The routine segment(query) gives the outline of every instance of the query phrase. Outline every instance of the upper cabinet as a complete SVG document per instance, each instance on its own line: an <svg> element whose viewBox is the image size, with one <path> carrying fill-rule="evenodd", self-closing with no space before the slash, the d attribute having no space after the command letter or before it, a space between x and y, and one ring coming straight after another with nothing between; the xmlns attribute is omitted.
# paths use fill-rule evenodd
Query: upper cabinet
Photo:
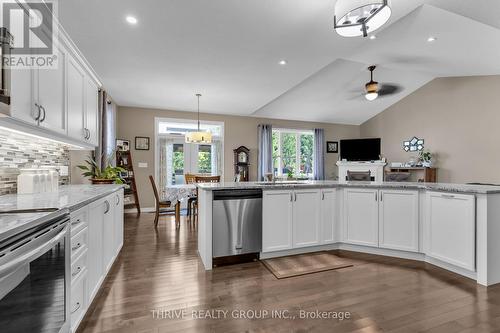
<svg viewBox="0 0 500 333"><path fill-rule="evenodd" d="M11 103L8 115L18 125L24 126L30 133L34 127L41 129L37 133L54 137L69 138L71 142L80 142L87 146L97 146L99 142L98 99L100 84L93 72L83 57L62 29L58 29L59 35L54 37L53 44L54 55L57 59L57 65L53 68L11 68Z"/></svg>

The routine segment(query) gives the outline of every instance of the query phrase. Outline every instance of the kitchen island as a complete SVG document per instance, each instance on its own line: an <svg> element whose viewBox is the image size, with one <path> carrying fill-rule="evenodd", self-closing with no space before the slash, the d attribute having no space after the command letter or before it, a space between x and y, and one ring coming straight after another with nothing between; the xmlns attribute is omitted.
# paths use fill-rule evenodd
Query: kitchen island
<svg viewBox="0 0 500 333"><path fill-rule="evenodd" d="M213 269L212 245L212 208L214 191L226 190L262 189L262 246L259 258L268 258L317 251L338 249L424 261L475 280L480 284L488 286L500 282L500 186L473 185L437 183L304 181L300 182L263 183L265 182L199 184L199 215L198 252L206 270Z"/></svg>

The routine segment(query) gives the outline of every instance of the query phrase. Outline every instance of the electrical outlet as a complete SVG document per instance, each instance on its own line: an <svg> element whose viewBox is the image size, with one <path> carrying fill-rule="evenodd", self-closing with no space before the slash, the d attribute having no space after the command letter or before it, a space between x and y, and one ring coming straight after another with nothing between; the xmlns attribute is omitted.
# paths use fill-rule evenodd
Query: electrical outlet
<svg viewBox="0 0 500 333"><path fill-rule="evenodd" d="M58 167L59 171L59 175L62 176L69 176L69 170L68 166L60 166Z"/></svg>
<svg viewBox="0 0 500 333"><path fill-rule="evenodd" d="M139 162L138 165L139 168L146 168L148 167L148 163L144 162Z"/></svg>

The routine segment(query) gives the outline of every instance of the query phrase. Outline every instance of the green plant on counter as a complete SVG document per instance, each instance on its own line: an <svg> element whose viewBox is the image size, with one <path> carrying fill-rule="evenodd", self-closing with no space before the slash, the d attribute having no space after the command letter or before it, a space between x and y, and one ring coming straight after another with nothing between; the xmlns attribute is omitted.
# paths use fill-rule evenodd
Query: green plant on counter
<svg viewBox="0 0 500 333"><path fill-rule="evenodd" d="M92 182L96 183L100 181L106 181L106 180L114 182L116 184L122 184L124 183L120 176L120 173L126 172L125 168L112 166L110 162L115 154L114 152L105 158L105 162L106 168L101 169L93 156L89 156L85 161L86 165L78 165L77 167L83 171L82 175L86 177L90 177Z"/></svg>

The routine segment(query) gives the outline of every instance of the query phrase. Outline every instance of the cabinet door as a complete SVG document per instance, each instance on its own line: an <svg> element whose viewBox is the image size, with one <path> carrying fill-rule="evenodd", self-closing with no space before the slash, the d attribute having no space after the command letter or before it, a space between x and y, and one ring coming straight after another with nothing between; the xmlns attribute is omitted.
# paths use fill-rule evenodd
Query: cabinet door
<svg viewBox="0 0 500 333"><path fill-rule="evenodd" d="M262 252L270 252L284 250L292 248L292 234L293 192L285 190L286 191L264 191L263 196L263 231Z"/></svg>
<svg viewBox="0 0 500 333"><path fill-rule="evenodd" d="M39 69L35 71L35 100L45 111L44 115L42 111L40 125L55 132L66 133L66 115L65 96L64 92L65 88L65 73L66 49L59 43L54 43L54 51L58 58L58 66L54 69Z"/></svg>
<svg viewBox="0 0 500 333"><path fill-rule="evenodd" d="M88 229L88 299L90 304L96 293L103 277L103 239L104 213L106 209L105 199L102 199L90 204L89 210L90 214Z"/></svg>
<svg viewBox="0 0 500 333"><path fill-rule="evenodd" d="M321 205L320 201L321 197L319 189L311 189L307 190L294 190L293 215L292 221L293 227L293 247L297 248L318 245L320 244L320 209Z"/></svg>
<svg viewBox="0 0 500 333"><path fill-rule="evenodd" d="M116 198L114 194L105 198L104 205L105 205L104 210L103 233L103 265L104 275L108 272L113 262L116 253L115 250L116 249L115 242L115 220L114 216L115 208L115 202Z"/></svg>
<svg viewBox="0 0 500 333"><path fill-rule="evenodd" d="M378 246L378 190L347 188L344 191L344 237L345 243L370 246Z"/></svg>
<svg viewBox="0 0 500 333"><path fill-rule="evenodd" d="M333 189L323 189L321 192L320 224L320 242L323 244L329 244L337 242L337 236L336 232L337 228L337 193L336 189L332 188Z"/></svg>
<svg viewBox="0 0 500 333"><path fill-rule="evenodd" d="M68 124L68 135L76 139L85 140L86 134L84 130L85 126L84 127L85 117L84 119L85 111L84 107L85 105L84 95L85 87L85 75L79 63L72 57L68 55L67 68L67 90Z"/></svg>
<svg viewBox="0 0 500 333"><path fill-rule="evenodd" d="M119 190L115 195L115 210L114 214L115 224L115 230L114 234L115 240L115 254L119 253L123 245L124 221L124 215L123 194L123 190Z"/></svg>
<svg viewBox="0 0 500 333"><path fill-rule="evenodd" d="M472 195L452 194L435 192L427 192L426 240L427 247L426 254L430 256L443 261L472 271L475 270L475 197Z"/></svg>
<svg viewBox="0 0 500 333"><path fill-rule="evenodd" d="M86 79L85 100L86 99L85 127L88 131L89 137L87 140L89 143L96 145L98 144L98 87L93 80L89 76Z"/></svg>
<svg viewBox="0 0 500 333"><path fill-rule="evenodd" d="M418 241L419 227L418 223L419 219L418 191L379 190L379 246L383 248L408 251L413 251L418 252L419 248Z"/></svg>

